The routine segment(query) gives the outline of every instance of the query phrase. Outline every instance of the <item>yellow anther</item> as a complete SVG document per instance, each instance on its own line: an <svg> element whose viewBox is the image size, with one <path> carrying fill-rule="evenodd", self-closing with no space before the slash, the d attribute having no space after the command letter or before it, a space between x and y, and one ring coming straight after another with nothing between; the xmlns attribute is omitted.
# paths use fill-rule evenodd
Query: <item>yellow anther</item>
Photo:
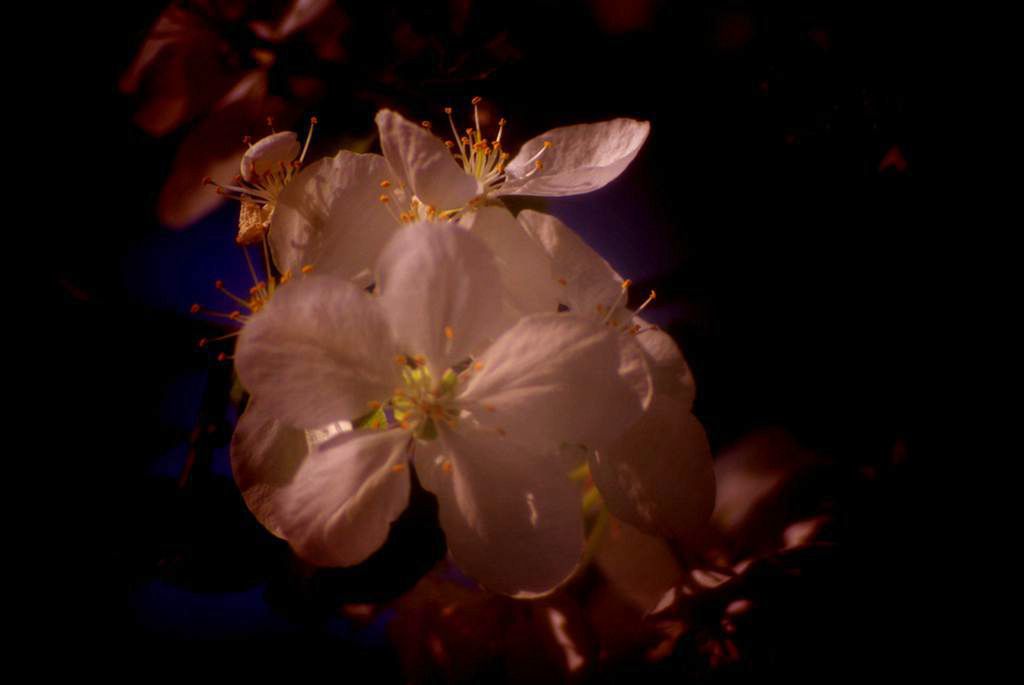
<svg viewBox="0 0 1024 685"><path fill-rule="evenodd" d="M444 328L444 334L447 339L451 340L454 336L454 332L451 326L447 325Z"/></svg>
<svg viewBox="0 0 1024 685"><path fill-rule="evenodd" d="M394 357L395 364L402 366L406 365L408 362L407 358L403 355L399 354ZM398 394L397 389L395 394Z"/></svg>
<svg viewBox="0 0 1024 685"><path fill-rule="evenodd" d="M478 361L474 363L473 368L478 371L483 369L484 368L484 364L482 361Z"/></svg>
<svg viewBox="0 0 1024 685"><path fill-rule="evenodd" d="M498 125L503 127L504 126L507 124L507 120L503 117L499 119Z"/></svg>
<svg viewBox="0 0 1024 685"><path fill-rule="evenodd" d="M300 270L303 274L307 274L311 273L314 269L314 267L312 264L309 264L302 266Z"/></svg>
<svg viewBox="0 0 1024 685"><path fill-rule="evenodd" d="M445 140L445 146L450 149L454 149L455 144L453 141L449 140Z"/></svg>
<svg viewBox="0 0 1024 685"><path fill-rule="evenodd" d="M444 113L448 115L452 114L452 108L450 107L446 107L444 108L443 109Z"/></svg>
<svg viewBox="0 0 1024 685"><path fill-rule="evenodd" d="M406 468L404 464L395 464L390 468L391 472L396 473L400 473L406 469L404 468Z"/></svg>
<svg viewBox="0 0 1024 685"><path fill-rule="evenodd" d="M624 290L628 289L632 284L631 280L627 278L621 284L621 289Z"/></svg>
<svg viewBox="0 0 1024 685"><path fill-rule="evenodd" d="M535 160L535 167L538 171L543 169L544 166L542 161L538 159L539 160Z"/></svg>
<svg viewBox="0 0 1024 685"><path fill-rule="evenodd" d="M416 355L413 360L417 366L425 366L427 363L427 359L422 355Z"/></svg>
<svg viewBox="0 0 1024 685"><path fill-rule="evenodd" d="M482 98L478 96L472 98L471 103L474 106L479 104L482 100Z"/></svg>
<svg viewBox="0 0 1024 685"><path fill-rule="evenodd" d="M383 194L379 196L379 201L386 204L386 203L390 202L390 200L389 196Z"/></svg>
<svg viewBox="0 0 1024 685"><path fill-rule="evenodd" d="M452 472L453 468L453 467L450 461L445 461L442 465L442 470L446 473L450 474Z"/></svg>
<svg viewBox="0 0 1024 685"><path fill-rule="evenodd" d="M428 129L428 130L432 128L432 123L429 121L425 120L421 122L421 126L426 129Z"/></svg>
<svg viewBox="0 0 1024 685"><path fill-rule="evenodd" d="M382 188L386 188L390 187L391 183L389 180L382 180L379 185Z"/></svg>

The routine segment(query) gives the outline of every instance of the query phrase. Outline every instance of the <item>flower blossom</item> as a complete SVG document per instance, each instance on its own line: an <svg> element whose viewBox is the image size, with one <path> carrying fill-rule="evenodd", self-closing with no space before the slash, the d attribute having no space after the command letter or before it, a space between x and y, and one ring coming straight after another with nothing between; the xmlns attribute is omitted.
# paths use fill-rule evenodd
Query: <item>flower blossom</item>
<svg viewBox="0 0 1024 685"><path fill-rule="evenodd" d="M705 432L691 411L695 393L694 380L681 351L669 335L642 319L638 314L655 297L654 292L636 312L627 309L628 283L607 262L570 229L552 216L526 209L517 216L522 225L542 245L552 260L550 278L562 287L560 303L577 315L589 316L638 343L646 358L653 382L654 398L642 417L613 443L589 452L590 473L611 513L645 532L686 541L705 525L714 507L715 486L712 456Z"/></svg>
<svg viewBox="0 0 1024 685"><path fill-rule="evenodd" d="M413 225L398 232L381 253L374 275L376 295L340 278L319 273L289 283L242 329L235 362L242 382L256 399L240 421L232 447L232 460L255 513L307 560L323 566L359 564L384 543L391 524L407 505L412 467L423 486L438 497L440 519L452 556L464 571L494 591L517 596L543 595L567 579L579 563L584 546L579 491L554 455L565 442L601 446L614 442L648 408L653 388L644 355L630 337L618 335L588 317L551 313L528 316L503 332L500 308L501 292L496 261L484 243L460 225ZM309 436L346 420L357 428L316 441Z"/></svg>
<svg viewBox="0 0 1024 685"><path fill-rule="evenodd" d="M301 145L296 134L290 131L276 132L252 143L245 139L249 147L240 160L240 174L236 179L235 185L223 185L206 178L206 182L215 185L219 194L238 200L241 204L237 242L243 246L263 239L274 215L279 195L300 171L311 141L316 119L312 118L305 144Z"/></svg>
<svg viewBox="0 0 1024 685"><path fill-rule="evenodd" d="M399 184L411 194L413 211L440 214L453 213L483 198L511 195L562 196L589 192L600 188L616 178L637 155L649 132L649 123L623 118L597 123L556 128L526 142L513 158L503 150L502 138L506 121L502 119L493 140L487 139L480 125L478 98L473 98L475 127L460 133L455 125L450 108L446 108L454 140L443 141L428 130L387 109L381 110L376 117L383 153Z"/></svg>

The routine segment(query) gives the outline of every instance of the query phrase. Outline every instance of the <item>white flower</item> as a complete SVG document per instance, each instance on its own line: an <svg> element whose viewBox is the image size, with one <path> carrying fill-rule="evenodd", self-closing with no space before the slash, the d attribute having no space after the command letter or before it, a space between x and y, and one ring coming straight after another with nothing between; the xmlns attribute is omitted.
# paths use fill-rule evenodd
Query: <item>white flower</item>
<svg viewBox="0 0 1024 685"><path fill-rule="evenodd" d="M551 259L551 279L562 287L561 303L577 314L589 316L637 342L643 350L651 373L655 395L649 408L618 440L589 454L590 471L611 513L647 532L680 539L689 538L706 523L713 509L715 491L713 463L705 431L691 412L695 391L692 374L679 348L670 336L645 321L625 306L629 282L622 279L609 264L568 227L549 215L524 209L518 217L521 224L545 248Z"/></svg>
<svg viewBox="0 0 1024 685"><path fill-rule="evenodd" d="M454 139L447 144L424 128L389 110L381 110L376 116L383 152L398 182L421 203L439 213L462 209L481 196L497 197L505 195L563 196L589 192L602 187L617 177L637 155L649 132L649 123L622 118L604 122L556 128L530 140L512 158L502 149L503 119L493 141L486 139L480 125L474 98L475 128L466 130L464 135L457 130L448 108Z"/></svg>
<svg viewBox="0 0 1024 685"><path fill-rule="evenodd" d="M580 560L583 542L579 494L558 460L550 458L564 442L607 445L639 418L651 400L651 380L642 354L630 338L614 334L591 319L550 313L526 317L474 356L500 328L500 288L494 259L485 245L462 227L443 224L403 228L382 252L375 276L379 296L373 296L350 282L321 274L288 283L241 332L235 363L241 379L259 403L247 412L233 444L235 471L258 483L274 459L265 450L291 456L271 474L277 481L246 497L303 558L322 565L349 565L361 562L384 543L391 523L407 505L412 465L422 485L437 495L441 522L453 557L466 572L494 591L526 597L548 592L569 577ZM378 424L383 430L361 428L340 434L295 460L297 433L351 420L357 425Z"/></svg>
<svg viewBox="0 0 1024 685"><path fill-rule="evenodd" d="M311 140L316 120L313 117L304 146L300 144L296 133L289 131L276 132L261 139L249 145L240 162L240 173L234 185L223 185L206 178L205 182L216 186L218 193L239 201L241 205L237 243L244 245L254 243L263 239L274 215L279 195L299 173Z"/></svg>

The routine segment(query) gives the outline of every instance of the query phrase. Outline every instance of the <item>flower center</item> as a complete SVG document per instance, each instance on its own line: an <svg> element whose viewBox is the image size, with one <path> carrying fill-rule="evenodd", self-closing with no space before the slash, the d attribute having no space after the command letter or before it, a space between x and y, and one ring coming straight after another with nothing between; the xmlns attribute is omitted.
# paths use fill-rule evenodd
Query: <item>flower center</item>
<svg viewBox="0 0 1024 685"><path fill-rule="evenodd" d="M474 115L474 128L465 128L465 135L460 135L453 119L451 106L445 108L454 140L446 140L445 144L462 165L465 172L478 180L483 188L483 196L502 187L506 179L505 168L510 155L503 150L501 140L507 120L499 118L497 132L492 142L485 138L481 127L479 105L482 99L475 96L472 100ZM541 148L526 164L533 167L524 177L530 176L543 168L542 156L553 144L546 140ZM425 127L430 128L429 122L424 122Z"/></svg>
<svg viewBox="0 0 1024 685"><path fill-rule="evenodd" d="M438 436L437 423L442 422L453 428L457 423L460 411L455 400L455 393L458 382L458 375L451 369L446 370L439 381L435 381L424 358L420 355L411 359L400 354L394 361L402 367L401 371L403 386L396 388L389 402L396 422L404 429L409 431L419 440L433 440Z"/></svg>
<svg viewBox="0 0 1024 685"><path fill-rule="evenodd" d="M434 206L426 204L415 195L410 196L404 187L395 187L390 180L384 179L379 184L381 191L378 200L384 205L399 224L407 224L424 221L454 221L463 209L462 207L453 209L439 210Z"/></svg>

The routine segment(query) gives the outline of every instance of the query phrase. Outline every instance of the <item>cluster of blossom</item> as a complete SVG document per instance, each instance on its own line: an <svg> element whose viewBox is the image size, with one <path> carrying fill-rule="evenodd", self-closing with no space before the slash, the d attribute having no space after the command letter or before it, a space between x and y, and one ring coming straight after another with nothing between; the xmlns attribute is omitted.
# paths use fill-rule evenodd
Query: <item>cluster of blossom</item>
<svg viewBox="0 0 1024 685"><path fill-rule="evenodd" d="M263 241L276 278L256 289L235 349L237 375L252 398L232 438L232 469L254 515L305 559L323 567L357 565L382 546L409 498L413 469L420 485L435 495L451 556L466 573L493 591L517 597L541 596L565 583L582 563L585 541L579 472L583 469L611 514L651 534L679 538L705 522L714 502L711 456L703 429L690 411L695 387L686 362L674 340L626 307L629 282L555 217L528 209L514 215L501 200L507 195L560 196L590 192L611 182L631 163L648 136L649 123L624 119L554 129L527 142L514 157L502 149L503 119L492 140L485 136L474 99L475 127L459 131L448 112L453 139L446 141L389 109L376 115L383 155L341 152L303 167L306 150L293 132L276 133L249 146L237 185L220 188L242 200L239 242Z"/></svg>

